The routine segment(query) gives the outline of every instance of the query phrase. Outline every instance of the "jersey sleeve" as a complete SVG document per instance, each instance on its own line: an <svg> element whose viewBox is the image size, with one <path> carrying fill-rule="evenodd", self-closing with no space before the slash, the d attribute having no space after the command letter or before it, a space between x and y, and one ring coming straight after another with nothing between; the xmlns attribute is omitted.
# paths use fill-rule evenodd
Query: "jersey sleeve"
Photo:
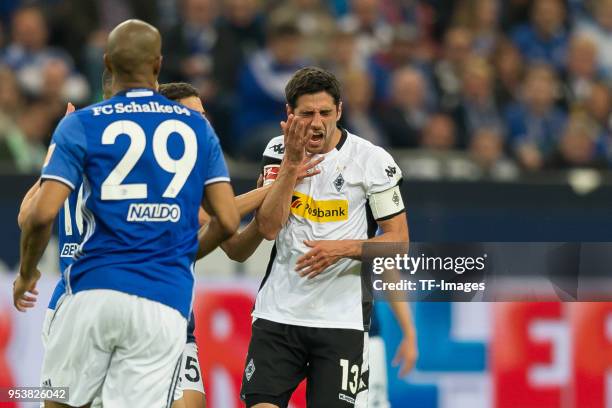
<svg viewBox="0 0 612 408"><path fill-rule="evenodd" d="M269 141L264 150L262 159L262 163L261 168L263 169L265 165L280 164L283 158L285 149L284 142L284 138L282 135L274 138Z"/></svg>
<svg viewBox="0 0 612 408"><path fill-rule="evenodd" d="M71 114L64 118L59 124L54 133L42 170L41 179L50 179L59 181L67 185L73 190L80 182L84 167L87 147L85 130L80 120L76 114Z"/></svg>
<svg viewBox="0 0 612 408"><path fill-rule="evenodd" d="M263 185L265 186L271 184L277 177L284 154L284 136L279 136L272 139L267 145L264 151L260 168L260 173L263 177Z"/></svg>
<svg viewBox="0 0 612 408"><path fill-rule="evenodd" d="M390 154L380 147L376 147L371 156L367 162L365 172L365 180L366 194L368 198L373 194L385 191L400 184L402 179L402 175L401 170Z"/></svg>
<svg viewBox="0 0 612 408"><path fill-rule="evenodd" d="M229 173L218 138L211 125L206 121L207 132L210 136L208 139L210 145L208 150L206 174L204 184L207 185L219 182L230 182Z"/></svg>

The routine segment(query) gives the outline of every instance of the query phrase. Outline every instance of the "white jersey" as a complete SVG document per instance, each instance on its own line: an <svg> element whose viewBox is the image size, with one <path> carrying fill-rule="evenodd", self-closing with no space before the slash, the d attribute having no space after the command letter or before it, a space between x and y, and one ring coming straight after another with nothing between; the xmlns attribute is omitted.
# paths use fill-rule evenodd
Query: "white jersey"
<svg viewBox="0 0 612 408"><path fill-rule="evenodd" d="M297 259L311 249L304 244L304 240L332 240L365 239L372 237L376 230L376 223L367 204L371 194L382 192L397 186L401 178L401 171L391 156L383 149L359 137L342 130L342 137L336 148L323 155L326 159L317 167L322 171L318 175L302 180L294 189L289 217L287 222L278 234L268 267L256 300L253 316L281 323L301 326L365 330L369 328L371 304L362 302L361 262L355 260L343 258L311 280L299 276L295 269ZM264 154L264 166L279 164L284 154L283 135L269 141ZM398 213L404 211L398 205Z"/></svg>

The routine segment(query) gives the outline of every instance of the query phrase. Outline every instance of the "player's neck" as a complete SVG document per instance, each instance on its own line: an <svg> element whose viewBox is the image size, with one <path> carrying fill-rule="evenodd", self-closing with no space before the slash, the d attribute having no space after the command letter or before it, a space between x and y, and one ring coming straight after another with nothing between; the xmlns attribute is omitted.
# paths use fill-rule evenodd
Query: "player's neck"
<svg viewBox="0 0 612 408"><path fill-rule="evenodd" d="M331 151L336 148L336 147L340 141L342 133L341 129L337 127L336 127L334 131L334 133L330 141L329 146L324 149L321 153L321 154L325 154L330 152Z"/></svg>
<svg viewBox="0 0 612 408"><path fill-rule="evenodd" d="M132 80L115 80L113 83L113 95L126 90L133 89L146 89L157 90L157 81L154 79L142 79L144 80L137 79Z"/></svg>

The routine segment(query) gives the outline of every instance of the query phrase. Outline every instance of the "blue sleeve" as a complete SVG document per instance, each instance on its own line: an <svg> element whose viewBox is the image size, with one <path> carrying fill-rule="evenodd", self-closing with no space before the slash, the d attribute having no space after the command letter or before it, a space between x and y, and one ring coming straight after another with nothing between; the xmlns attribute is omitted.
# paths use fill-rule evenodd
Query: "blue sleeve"
<svg viewBox="0 0 612 408"><path fill-rule="evenodd" d="M208 140L208 150L206 167L205 184L206 185L217 182L230 182L229 174L220 145L219 140L214 130L207 121L206 123L207 133L209 135Z"/></svg>
<svg viewBox="0 0 612 408"><path fill-rule="evenodd" d="M86 137L84 128L76 114L71 114L64 118L59 124L53 136L41 175L41 179L51 179L59 181L67 185L73 190L80 182L83 171L86 152Z"/></svg>

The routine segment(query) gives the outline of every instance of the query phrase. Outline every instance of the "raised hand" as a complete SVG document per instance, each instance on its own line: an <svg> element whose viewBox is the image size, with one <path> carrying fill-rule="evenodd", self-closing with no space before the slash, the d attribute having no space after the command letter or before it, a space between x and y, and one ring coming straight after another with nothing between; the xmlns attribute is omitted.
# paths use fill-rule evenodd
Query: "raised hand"
<svg viewBox="0 0 612 408"><path fill-rule="evenodd" d="M281 128L283 129L285 150L284 158L292 164L300 164L304 158L305 152L305 147L308 142L309 138L308 130L310 125L310 120L298 118L291 113L286 121L281 121Z"/></svg>
<svg viewBox="0 0 612 408"><path fill-rule="evenodd" d="M310 156L305 156L302 162L298 171L297 180L299 182L305 178L314 176L321 173L321 170L315 167L324 160L323 156L315 159Z"/></svg>

